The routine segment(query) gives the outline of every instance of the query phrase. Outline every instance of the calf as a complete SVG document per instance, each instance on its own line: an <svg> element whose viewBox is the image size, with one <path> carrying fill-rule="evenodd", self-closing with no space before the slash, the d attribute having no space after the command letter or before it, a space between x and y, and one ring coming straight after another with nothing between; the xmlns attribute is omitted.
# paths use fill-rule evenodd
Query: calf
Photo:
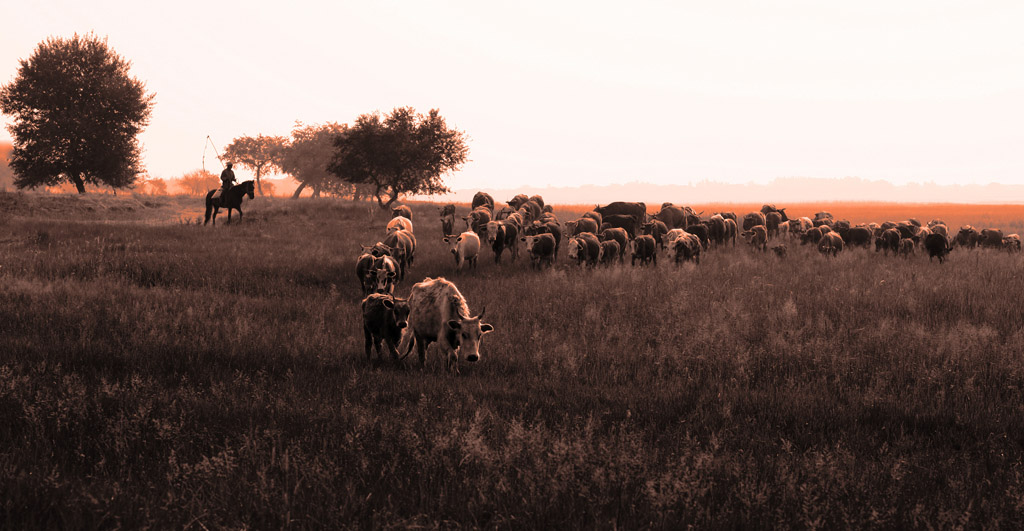
<svg viewBox="0 0 1024 531"><path fill-rule="evenodd" d="M555 247L554 251L556 255L559 251L562 237L562 231L559 223L551 221L544 222L536 221L529 226L525 231L526 233L535 235L540 234L549 234L553 236L555 243Z"/></svg>
<svg viewBox="0 0 1024 531"><path fill-rule="evenodd" d="M371 346L376 350L378 362L382 360L382 341L386 344L394 362L398 360L398 353L397 346L400 341L403 330L408 326L410 310L408 301L394 298L390 295L375 293L367 296L361 303L365 344L365 353L368 361L371 360Z"/></svg>
<svg viewBox="0 0 1024 531"><path fill-rule="evenodd" d="M568 243L568 257L572 260L576 260L578 264L586 264L592 266L596 265L600 257L601 244L597 238L593 233L586 232L578 235L570 239Z"/></svg>
<svg viewBox="0 0 1024 531"><path fill-rule="evenodd" d="M1017 234L1010 234L1003 238L1002 248L1010 252L1021 252L1021 237Z"/></svg>
<svg viewBox="0 0 1024 531"><path fill-rule="evenodd" d="M550 266L554 266L555 254L555 241L553 235L549 234L540 234L536 235L527 235L520 238L525 244L526 250L530 257L531 265L535 268L540 269L546 261Z"/></svg>
<svg viewBox="0 0 1024 531"><path fill-rule="evenodd" d="M830 255L834 257L844 249L844 241L838 233L834 232L828 232L822 236L818 243L818 250L826 257Z"/></svg>
<svg viewBox="0 0 1024 531"><path fill-rule="evenodd" d="M899 243L899 247L898 251L900 255L908 258L914 254L915 244L914 240L910 238L902 238Z"/></svg>
<svg viewBox="0 0 1024 531"><path fill-rule="evenodd" d="M630 241L628 245L629 252L632 256L631 264L635 266L637 261L640 261L641 266L645 265L649 263L657 264L657 245L652 236L648 235L641 235Z"/></svg>
<svg viewBox="0 0 1024 531"><path fill-rule="evenodd" d="M386 232L389 233L399 230L405 230L409 232L413 232L413 225L410 219L400 216L396 217L393 217L388 223L386 227Z"/></svg>
<svg viewBox="0 0 1024 531"><path fill-rule="evenodd" d="M763 225L756 225L745 231L742 234L748 244L757 249L759 249L763 252L767 251L767 242L768 238L767 233L767 228Z"/></svg>
<svg viewBox="0 0 1024 531"><path fill-rule="evenodd" d="M665 250L663 239L664 235L668 233L669 229L663 221L656 219L652 220L652 221L645 223L641 226L643 234L652 236L659 245L661 245L662 250Z"/></svg>
<svg viewBox="0 0 1024 531"><path fill-rule="evenodd" d="M685 232L674 240L668 251L668 257L677 265L684 261L694 260L698 265L700 260L700 255L703 248L700 239L695 235Z"/></svg>
<svg viewBox="0 0 1024 531"><path fill-rule="evenodd" d="M615 239L607 239L600 242L601 247L600 248L599 258L600 262L606 265L610 265L617 260L621 261L622 254L620 245Z"/></svg>
<svg viewBox="0 0 1024 531"><path fill-rule="evenodd" d="M597 236L600 241L613 240L617 242L619 249L619 260L623 262L629 239L628 235L624 229L618 228L610 228L603 231Z"/></svg>
<svg viewBox="0 0 1024 531"><path fill-rule="evenodd" d="M399 349L407 355L415 344L417 349L421 367L425 366L426 348L432 343L437 343L446 361L446 368L455 374L459 372L458 364L460 355L464 353L467 362L477 362L480 358L479 346L483 335L493 330L494 326L482 322L484 311L472 318L466 301L455 285L441 277L434 279L428 278L412 287L408 302L410 308L408 329L403 335Z"/></svg>
<svg viewBox="0 0 1024 531"><path fill-rule="evenodd" d="M457 236L453 235L447 236L442 240L449 245L449 249L455 259L456 267L456 271L460 271L463 264L467 262L471 268L475 268L481 244L479 236L475 232L467 231Z"/></svg>

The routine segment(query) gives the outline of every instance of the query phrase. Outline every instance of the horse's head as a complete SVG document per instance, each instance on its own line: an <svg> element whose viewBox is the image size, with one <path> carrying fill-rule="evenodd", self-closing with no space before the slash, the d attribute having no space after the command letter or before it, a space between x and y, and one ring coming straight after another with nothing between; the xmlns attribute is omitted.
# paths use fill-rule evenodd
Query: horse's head
<svg viewBox="0 0 1024 531"><path fill-rule="evenodd" d="M254 199L255 191L255 187L253 181L247 181L242 185L245 186L244 192L248 196L250 200Z"/></svg>

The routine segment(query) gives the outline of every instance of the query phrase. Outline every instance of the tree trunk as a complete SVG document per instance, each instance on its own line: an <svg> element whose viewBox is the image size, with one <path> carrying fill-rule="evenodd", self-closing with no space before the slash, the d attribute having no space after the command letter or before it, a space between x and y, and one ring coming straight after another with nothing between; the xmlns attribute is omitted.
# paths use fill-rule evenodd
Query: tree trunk
<svg viewBox="0 0 1024 531"><path fill-rule="evenodd" d="M74 183L79 194L85 194L86 192L83 179L77 175L72 175L70 178L73 183Z"/></svg>
<svg viewBox="0 0 1024 531"><path fill-rule="evenodd" d="M293 194L292 198L294 199L299 198L300 195L307 185L305 182L301 182Z"/></svg>
<svg viewBox="0 0 1024 531"><path fill-rule="evenodd" d="M399 193L395 191L394 187L390 187L388 199L385 203L381 204L380 196L378 194L378 202L383 210L390 210L391 205L398 199Z"/></svg>
<svg viewBox="0 0 1024 531"><path fill-rule="evenodd" d="M313 193L312 197L315 198L320 198L321 194L321 186L317 184L313 184Z"/></svg>
<svg viewBox="0 0 1024 531"><path fill-rule="evenodd" d="M257 166L256 171L255 178L257 190L260 196L264 195L261 185L261 167Z"/></svg>

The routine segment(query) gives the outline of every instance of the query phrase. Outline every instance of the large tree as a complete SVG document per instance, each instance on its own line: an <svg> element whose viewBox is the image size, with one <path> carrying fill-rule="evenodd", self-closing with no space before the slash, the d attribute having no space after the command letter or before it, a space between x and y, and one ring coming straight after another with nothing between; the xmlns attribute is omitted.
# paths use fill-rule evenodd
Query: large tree
<svg viewBox="0 0 1024 531"><path fill-rule="evenodd" d="M410 107L395 108L387 117L377 113L361 115L346 132L335 139L335 156L328 170L345 181L372 185L373 194L381 208L389 208L401 194L437 194L449 191L442 181L444 175L460 168L467 159L468 149L464 133L447 125L436 108L426 115L418 114Z"/></svg>
<svg viewBox="0 0 1024 531"><path fill-rule="evenodd" d="M40 44L29 58L21 60L17 75L12 82L0 88L0 112L13 116L14 121L8 128L15 142L10 164L16 175L14 184L20 188L58 185L67 182L73 183L80 194L85 192L85 183L121 188L131 186L142 171L137 135L148 123L155 96L147 93L143 82L129 75L130 62L117 55L107 44L106 40L93 35L80 36L76 34L71 38L50 38Z"/></svg>
<svg viewBox="0 0 1024 531"><path fill-rule="evenodd" d="M236 138L225 149L224 159L233 162L237 165L255 172L255 181L260 195L264 195L261 179L263 175L281 172L280 163L281 156L288 142L284 136L266 136L260 135L256 137L243 136Z"/></svg>
<svg viewBox="0 0 1024 531"><path fill-rule="evenodd" d="M321 193L345 193L347 186L326 170L333 156L335 137L344 136L347 126L343 124L332 123L307 125L297 121L291 133L292 139L282 152L279 165L283 172L292 175L300 184L292 196L297 198L306 187L312 188L314 197L320 197Z"/></svg>

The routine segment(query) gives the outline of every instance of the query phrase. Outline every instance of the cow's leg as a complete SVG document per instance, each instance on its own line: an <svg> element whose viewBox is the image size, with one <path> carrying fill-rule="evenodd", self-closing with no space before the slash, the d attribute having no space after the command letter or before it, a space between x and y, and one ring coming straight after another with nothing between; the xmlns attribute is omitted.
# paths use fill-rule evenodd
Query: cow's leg
<svg viewBox="0 0 1024 531"><path fill-rule="evenodd" d="M389 336L385 336L384 340L392 357L392 362L397 364L399 357L397 347L395 341Z"/></svg>
<svg viewBox="0 0 1024 531"><path fill-rule="evenodd" d="M416 337L414 340L416 344L417 348L418 356L420 363L421 368L425 367L426 351L427 342L421 337Z"/></svg>
<svg viewBox="0 0 1024 531"><path fill-rule="evenodd" d="M373 340L372 333L368 327L364 325L364 344L367 361L371 361L371 345L373 344Z"/></svg>

